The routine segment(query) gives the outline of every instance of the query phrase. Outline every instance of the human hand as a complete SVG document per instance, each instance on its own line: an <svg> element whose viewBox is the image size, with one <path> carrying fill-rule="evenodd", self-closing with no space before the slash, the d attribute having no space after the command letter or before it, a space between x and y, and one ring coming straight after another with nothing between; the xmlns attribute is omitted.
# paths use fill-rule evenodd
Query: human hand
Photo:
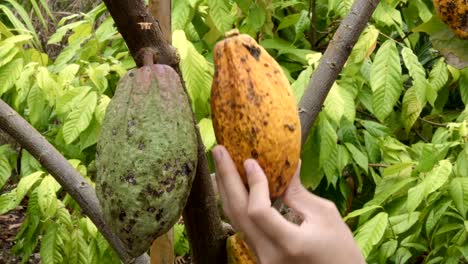
<svg viewBox="0 0 468 264"><path fill-rule="evenodd" d="M244 162L249 188L249 192L244 186L235 165L226 149L222 146L216 146L213 150L216 169L216 179L225 214L230 218L235 229L244 233L246 242L256 255L261 264L292 263L298 264L305 263L324 264L345 263L352 264L365 262L348 226L344 223L334 203L310 193L301 185L299 175L300 164L290 184L283 197L283 202L301 215L303 221L299 226L288 221L275 209L271 205L267 179L263 171L255 160L249 159Z"/></svg>

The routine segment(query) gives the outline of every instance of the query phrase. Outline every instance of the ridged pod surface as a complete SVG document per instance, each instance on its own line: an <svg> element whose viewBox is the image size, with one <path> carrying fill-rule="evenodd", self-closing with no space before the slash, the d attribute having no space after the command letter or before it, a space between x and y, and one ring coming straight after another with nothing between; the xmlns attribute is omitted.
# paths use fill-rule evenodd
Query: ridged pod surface
<svg viewBox="0 0 468 264"><path fill-rule="evenodd" d="M129 249L129 254L135 257L145 252L150 246L154 239L166 232L177 222L184 207L190 191L197 165L197 141L190 106L177 73L169 66L156 64L131 70L120 80L115 93L107 109L98 141L96 162L97 170L96 191L103 210L104 217L114 231Z"/></svg>
<svg viewBox="0 0 468 264"><path fill-rule="evenodd" d="M257 263L256 257L252 252L248 246L244 241L240 233L235 234L230 236L227 240L226 245L228 261L228 264L253 264Z"/></svg>
<svg viewBox="0 0 468 264"><path fill-rule="evenodd" d="M269 182L270 197L275 198L281 196L288 185L297 167L300 154L301 140L301 129L296 102L289 83L280 66L268 53L264 48L257 44L255 40L246 34L229 33L226 38L215 45L214 52L215 74L212 86L211 97L211 105L214 130L218 144L224 145L232 157L245 185L247 182L243 162L249 158L256 159L267 175Z"/></svg>
<svg viewBox="0 0 468 264"><path fill-rule="evenodd" d="M463 39L468 39L468 0L433 0L434 7L438 15L454 32L457 36Z"/></svg>

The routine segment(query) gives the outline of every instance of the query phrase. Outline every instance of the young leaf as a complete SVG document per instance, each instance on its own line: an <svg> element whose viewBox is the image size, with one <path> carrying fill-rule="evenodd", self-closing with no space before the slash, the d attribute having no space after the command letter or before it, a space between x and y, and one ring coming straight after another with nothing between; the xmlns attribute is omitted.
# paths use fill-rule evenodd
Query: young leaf
<svg viewBox="0 0 468 264"><path fill-rule="evenodd" d="M95 86L99 92L101 94L105 92L105 91L108 87L108 82L106 76L109 74L110 70L109 64L105 63L106 64L99 64L98 66L94 67L94 65L90 65L87 71L90 78L92 82Z"/></svg>
<svg viewBox="0 0 468 264"><path fill-rule="evenodd" d="M59 245L60 240L59 235L58 228L56 223L51 223L47 228L43 237L41 241L40 253L42 262L45 264L63 263L63 259L61 254Z"/></svg>
<svg viewBox="0 0 468 264"><path fill-rule="evenodd" d="M412 213L393 216L389 218L390 226L395 234L400 234L406 231L412 227L418 220L421 213L419 212L410 212Z"/></svg>
<svg viewBox="0 0 468 264"><path fill-rule="evenodd" d="M348 143L345 143L345 145L352 155L353 158L358 165L367 173L368 169L368 158L357 148L352 144Z"/></svg>
<svg viewBox="0 0 468 264"><path fill-rule="evenodd" d="M422 104L420 100L419 101L416 93L417 93L415 87L411 87L411 88L407 90L403 98L403 104L402 111L401 120L405 127L406 132L408 133L411 129L413 125L418 118L422 110Z"/></svg>
<svg viewBox="0 0 468 264"><path fill-rule="evenodd" d="M376 210L374 209L382 208L381 206L377 205L372 205L370 206L366 206L360 209L356 210L355 210L350 213L345 217L344 216L343 221L345 221L351 218L362 215L362 214L370 212Z"/></svg>
<svg viewBox="0 0 468 264"><path fill-rule="evenodd" d="M55 187L56 183L55 179L49 175L42 180L40 185L37 187L39 207L44 218L52 217L55 215L57 208L57 200Z"/></svg>
<svg viewBox="0 0 468 264"><path fill-rule="evenodd" d="M373 112L379 120L383 122L388 115L393 111L393 106L397 103L402 89L401 76L401 67L398 53L395 42L391 40L387 40L379 49L376 54L374 62L373 62L370 74L370 83L373 93L373 102L372 104Z"/></svg>
<svg viewBox="0 0 468 264"><path fill-rule="evenodd" d="M58 115L62 115L69 114L76 106L88 93L91 89L90 87L86 86L82 86L80 87L72 87L69 89L57 100L56 109Z"/></svg>
<svg viewBox="0 0 468 264"><path fill-rule="evenodd" d="M209 10L209 15L213 20L218 31L223 34L230 29L231 29L232 23L233 18L232 18L230 10L231 6L230 2L226 0L208 0L206 1L210 9Z"/></svg>
<svg viewBox="0 0 468 264"><path fill-rule="evenodd" d="M27 99L27 104L29 108L29 120L32 125L37 129L41 129L46 122L48 117L47 112L45 110L47 106L46 97L43 91L36 84L32 86Z"/></svg>
<svg viewBox="0 0 468 264"><path fill-rule="evenodd" d="M4 185L10 177L11 176L12 168L10 164L9 160L5 151L1 151L1 145L0 147L0 190L2 189Z"/></svg>
<svg viewBox="0 0 468 264"><path fill-rule="evenodd" d="M413 80L413 87L415 91L416 97L422 108L425 104L427 99L426 95L428 87L428 82L425 77L426 77L425 70L419 61L417 56L413 52L410 48L404 47L401 53L405 64L408 69L409 73Z"/></svg>
<svg viewBox="0 0 468 264"><path fill-rule="evenodd" d="M346 90L340 86L335 83L332 87L324 103L324 111L331 121L332 120L337 126L340 122L342 117L347 118L350 122L354 122L355 114L356 110L355 109L355 105L353 96Z"/></svg>
<svg viewBox="0 0 468 264"><path fill-rule="evenodd" d="M70 64L66 66L59 72L57 82L58 80L59 85L64 86L71 84L71 82L78 76L76 76L80 67L80 65L76 64Z"/></svg>
<svg viewBox="0 0 468 264"><path fill-rule="evenodd" d="M5 65L1 67L0 68L0 96L12 88L14 84L19 77L22 71L23 67L23 59L19 58L18 58Z"/></svg>
<svg viewBox="0 0 468 264"><path fill-rule="evenodd" d="M429 83L427 97L429 103L433 106L437 97L437 92L447 83L448 79L448 73L447 66L444 61L443 59L439 59L434 65L432 69L429 74ZM460 89L461 92L464 89Z"/></svg>
<svg viewBox="0 0 468 264"><path fill-rule="evenodd" d="M355 236L355 240L360 248L363 255L366 258L372 250L375 245L381 240L386 229L388 224L388 214L384 212L381 212L375 216L360 227L359 228Z"/></svg>
<svg viewBox="0 0 468 264"><path fill-rule="evenodd" d="M27 176L23 176L20 180L17 186L16 192L18 201L21 202L26 195L34 184L38 182L42 177L45 173L41 171L37 171Z"/></svg>
<svg viewBox="0 0 468 264"><path fill-rule="evenodd" d="M66 143L70 144L79 137L80 133L84 131L89 125L92 119L97 102L97 94L93 91L88 94L82 101L78 103L77 107L67 116L65 123L63 127L63 136Z"/></svg>
<svg viewBox="0 0 468 264"><path fill-rule="evenodd" d="M193 8L195 7L186 3L188 2L183 0L179 0L177 1L173 1L172 21L172 29L173 31L180 30L184 30L192 19L194 11Z"/></svg>
<svg viewBox="0 0 468 264"><path fill-rule="evenodd" d="M102 124L108 104L109 104L111 99L106 95L101 95L99 99L99 102L96 108L95 114L94 115L99 124Z"/></svg>
<svg viewBox="0 0 468 264"><path fill-rule="evenodd" d="M173 43L179 53L181 60L181 69L186 86L193 103L195 112L197 116L197 121L209 114L209 107L208 100L210 94L213 72L213 67L208 62L195 48L192 43L187 40L183 31L178 30L173 33Z"/></svg>
<svg viewBox="0 0 468 264"><path fill-rule="evenodd" d="M462 177L458 177L453 179L450 185L450 194L453 200L458 211L461 215L466 217L467 212L468 208L468 178Z"/></svg>
<svg viewBox="0 0 468 264"><path fill-rule="evenodd" d="M205 150L208 151L215 145L216 141L216 140L211 119L205 118L198 123L198 124L200 131L201 136L205 147Z"/></svg>

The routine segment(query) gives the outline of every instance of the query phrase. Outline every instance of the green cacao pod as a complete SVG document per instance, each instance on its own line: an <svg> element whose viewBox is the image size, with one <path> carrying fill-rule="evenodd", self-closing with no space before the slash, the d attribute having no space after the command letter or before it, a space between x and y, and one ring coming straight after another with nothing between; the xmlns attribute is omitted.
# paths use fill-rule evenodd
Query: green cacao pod
<svg viewBox="0 0 468 264"><path fill-rule="evenodd" d="M191 109L177 73L170 66L158 64L131 70L120 80L115 93L107 109L98 141L96 163L97 169L96 192L102 206L105 219L129 250L129 254L135 257L145 252L151 245L154 239L168 231L178 220L187 200L196 170L197 162L197 142Z"/></svg>

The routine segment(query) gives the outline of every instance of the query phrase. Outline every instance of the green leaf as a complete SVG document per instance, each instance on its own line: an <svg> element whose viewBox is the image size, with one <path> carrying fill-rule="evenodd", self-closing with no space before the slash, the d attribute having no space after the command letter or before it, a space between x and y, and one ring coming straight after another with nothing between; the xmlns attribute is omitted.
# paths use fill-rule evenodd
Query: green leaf
<svg viewBox="0 0 468 264"><path fill-rule="evenodd" d="M384 243L380 246L379 255L380 259L380 263L386 263L384 262L393 255L394 255L397 249L398 245L398 241L393 239L390 240Z"/></svg>
<svg viewBox="0 0 468 264"><path fill-rule="evenodd" d="M348 143L345 143L345 145L352 155L353 158L358 165L367 173L368 171L368 158L357 148L352 144Z"/></svg>
<svg viewBox="0 0 468 264"><path fill-rule="evenodd" d="M104 93L108 87L108 84L106 76L109 74L110 70L109 64L105 63L106 64L100 64L96 67L93 66L95 65L90 65L90 66L87 71L90 78L92 82L96 87L100 94Z"/></svg>
<svg viewBox="0 0 468 264"><path fill-rule="evenodd" d="M309 12L305 10L302 10L300 14L300 16L296 24L295 25L295 37L294 42L298 41L299 39L303 38L304 34L304 32L308 30L310 27L310 23Z"/></svg>
<svg viewBox="0 0 468 264"><path fill-rule="evenodd" d="M313 70L311 66L309 66L301 72L297 78L292 84L291 87L297 103L299 103L309 82Z"/></svg>
<svg viewBox="0 0 468 264"><path fill-rule="evenodd" d="M57 101L56 108L57 114L62 115L67 114L73 110L76 106L88 93L91 89L90 87L86 86L83 86L79 87L72 87L65 92Z"/></svg>
<svg viewBox="0 0 468 264"><path fill-rule="evenodd" d="M466 217L468 206L468 178L463 177L457 177L452 180L450 186L450 194L452 198L459 213Z"/></svg>
<svg viewBox="0 0 468 264"><path fill-rule="evenodd" d="M461 177L468 177L468 144L465 144L465 147L458 155L455 167L454 168L454 172L456 176Z"/></svg>
<svg viewBox="0 0 468 264"><path fill-rule="evenodd" d="M443 59L439 59L434 65L432 69L429 74L429 80L428 78L429 83L427 95L427 98L430 104L433 106L437 97L437 92L447 83L448 79L448 73L447 66L444 61ZM460 89L461 92L464 89Z"/></svg>
<svg viewBox="0 0 468 264"><path fill-rule="evenodd" d="M411 252L407 249L403 247L401 247L396 251L395 258L395 263L403 264L407 262L411 257L412 256Z"/></svg>
<svg viewBox="0 0 468 264"><path fill-rule="evenodd" d="M36 184L40 179L41 181L43 174L44 176L44 172L41 171L37 171L29 175L21 177L20 181L18 183L16 191L17 198L18 202L21 202L26 195L34 184Z"/></svg>
<svg viewBox="0 0 468 264"><path fill-rule="evenodd" d="M190 246L188 238L186 233L185 226L181 224L175 224L174 227L174 253L178 256L183 256L187 255L190 251Z"/></svg>
<svg viewBox="0 0 468 264"><path fill-rule="evenodd" d="M387 227L388 223L388 214L384 212L381 212L375 216L360 227L359 228L355 236L355 239L364 257L367 258L375 245L381 240Z"/></svg>
<svg viewBox="0 0 468 264"><path fill-rule="evenodd" d="M365 120L359 120L369 134L373 136L378 138L380 137L384 137L390 135L391 132L389 128L383 125L376 122Z"/></svg>
<svg viewBox="0 0 468 264"><path fill-rule="evenodd" d="M466 107L468 107L468 70L466 67L465 69L460 71L459 88L461 98Z"/></svg>
<svg viewBox="0 0 468 264"><path fill-rule="evenodd" d="M313 127L305 143L302 148L301 155L301 159L302 161L300 173L301 175L301 181L303 185L314 190L320 183L324 175L323 171L321 170L320 163L320 153L316 150L320 148L320 136L317 127Z"/></svg>
<svg viewBox="0 0 468 264"><path fill-rule="evenodd" d="M445 213L451 204L453 200L448 200L443 203L439 204L431 210L426 220L425 226L426 230L426 232L428 235L432 233L432 231L434 228L438 223L441 218Z"/></svg>
<svg viewBox="0 0 468 264"><path fill-rule="evenodd" d="M58 72L59 71L71 60L76 56L78 55L81 50L81 45L89 36L87 37L83 37L77 41L75 41L66 46L57 57L54 63L54 70Z"/></svg>
<svg viewBox="0 0 468 264"><path fill-rule="evenodd" d="M10 177L13 169L10 164L6 151L2 151L1 145L0 147L0 190L2 189L4 185Z"/></svg>
<svg viewBox="0 0 468 264"><path fill-rule="evenodd" d="M76 64L70 64L66 66L59 72L57 81L59 85L64 86L70 85L73 80L77 77L78 70L80 69L80 65Z"/></svg>
<svg viewBox="0 0 468 264"><path fill-rule="evenodd" d="M63 263L63 259L60 251L60 247L61 241L57 226L59 226L55 223L51 223L47 228L43 237L41 241L40 252L42 263L46 264Z"/></svg>
<svg viewBox="0 0 468 264"><path fill-rule="evenodd" d="M78 229L74 229L71 235L71 243L70 247L71 247L68 263L84 264L89 262L88 261L90 252L86 242L84 239L82 230Z"/></svg>
<svg viewBox="0 0 468 264"><path fill-rule="evenodd" d="M370 212L375 210L376 209L383 209L381 206L377 205L372 205L370 206L366 206L363 208L356 210L353 211L347 215L343 219L343 221L345 221L351 218L362 215L362 214Z"/></svg>
<svg viewBox="0 0 468 264"><path fill-rule="evenodd" d="M19 77L21 74L23 67L23 59L19 58L18 58L5 65L1 67L0 68L0 96L12 88L16 81Z"/></svg>
<svg viewBox="0 0 468 264"><path fill-rule="evenodd" d="M38 67L38 72L36 76L36 80L39 87L43 91L46 96L50 106L52 106L56 104L56 98L61 95L61 90L59 86L55 80L54 80L50 74L50 73L46 67Z"/></svg>
<svg viewBox="0 0 468 264"><path fill-rule="evenodd" d="M364 61L371 54L374 49L379 35L379 31L372 25L368 25L361 34L357 42L354 46L347 63L360 63Z"/></svg>
<svg viewBox="0 0 468 264"><path fill-rule="evenodd" d="M372 16L375 21L379 24L389 27L395 26L395 28L400 28L403 24L400 12L388 4L387 2L383 1L384 2L380 2L373 14Z"/></svg>
<svg viewBox="0 0 468 264"><path fill-rule="evenodd" d="M422 105L421 101L418 100L415 87L411 87L411 88L407 90L403 98L403 104L402 111L401 120L405 127L406 132L408 133L411 129L413 125L418 118L422 110Z"/></svg>
<svg viewBox="0 0 468 264"><path fill-rule="evenodd" d="M181 0L179 1L173 1L172 21L172 28L173 32L177 30L184 30L190 22L192 19L194 12L193 8L195 7L191 4L187 4L187 1L183 1ZM195 1L198 2L200 1Z"/></svg>
<svg viewBox="0 0 468 264"><path fill-rule="evenodd" d="M373 112L379 120L383 122L388 115L392 112L394 106L398 100L402 90L400 61L395 42L391 40L387 40L379 49L376 54L374 62L373 62L370 74L370 83L373 93L373 105L372 103Z"/></svg>
<svg viewBox="0 0 468 264"><path fill-rule="evenodd" d="M213 20L218 31L223 34L232 28L233 17L231 16L230 7L231 9L230 2L226 0L207 0L206 2L209 8L209 14L210 16Z"/></svg>
<svg viewBox="0 0 468 264"><path fill-rule="evenodd" d="M381 156L380 149L377 139L374 138L371 134L366 131L363 132L364 136L365 146L369 161L374 163L379 161Z"/></svg>
<svg viewBox="0 0 468 264"><path fill-rule="evenodd" d="M391 216L389 219L390 225L393 230L394 234L400 234L410 229L414 224L418 222L419 217L421 213L419 212L412 212L408 214L403 214L395 216Z"/></svg>
<svg viewBox="0 0 468 264"><path fill-rule="evenodd" d="M97 95L94 91L89 93L89 94L79 102L77 106L67 117L63 127L63 136L66 143L70 144L79 137L79 136L89 125L92 119L97 102Z"/></svg>
<svg viewBox="0 0 468 264"><path fill-rule="evenodd" d="M216 141L216 139L213 127L212 120L207 118L203 118L198 124L203 143L204 143L205 149L207 151L208 151L215 145Z"/></svg>
<svg viewBox="0 0 468 264"><path fill-rule="evenodd" d="M340 122L342 117L347 118L350 122L354 122L355 114L356 110L355 109L354 99L352 95L346 90L342 87L335 83L332 87L324 103L324 112L337 126Z"/></svg>
<svg viewBox="0 0 468 264"><path fill-rule="evenodd" d="M413 84L412 88L414 88L417 99L421 106L425 105L427 99L426 95L428 87L428 82L425 77L426 77L425 70L419 61L417 56L413 52L410 48L403 47L401 54L406 67L408 68L409 74L413 80Z"/></svg>
<svg viewBox="0 0 468 264"><path fill-rule="evenodd" d="M15 46L13 43L7 43L3 42L3 45L0 45L0 67L5 65L12 61L17 55L20 51L20 49L16 47Z"/></svg>
<svg viewBox="0 0 468 264"><path fill-rule="evenodd" d="M36 129L41 128L47 122L48 114L45 110L47 106L46 97L44 93L37 85L33 85L29 93L27 100L27 104L29 108L29 121Z"/></svg>
<svg viewBox="0 0 468 264"><path fill-rule="evenodd" d="M380 205L382 204L394 196L395 194L404 192L404 193L408 192L406 187L415 180L415 178L393 177L389 178L383 178L381 182L376 186L375 194L373 199L366 203L366 206L373 205Z"/></svg>
<svg viewBox="0 0 468 264"><path fill-rule="evenodd" d="M102 124L105 114L107 107L111 100L108 96L104 95L101 95L99 99L99 102L96 108L95 115L96 120L100 123L98 124Z"/></svg>
<svg viewBox="0 0 468 264"><path fill-rule="evenodd" d="M181 71L190 97L198 120L209 115L209 105L208 100L210 96L211 87L213 75L213 67L208 62L196 49L191 42L187 40L183 31L178 30L173 33L173 43L179 53L181 61Z"/></svg>
<svg viewBox="0 0 468 264"><path fill-rule="evenodd" d="M37 188L38 194L38 198L39 205L41 212L44 217L52 217L56 214L57 207L56 186L57 184L55 180L52 176L48 175L42 180L40 185Z"/></svg>
<svg viewBox="0 0 468 264"><path fill-rule="evenodd" d="M19 202L16 198L16 191L15 189L9 192L5 193L4 193L0 195L0 215L2 215L11 210L15 208L19 205L20 201Z"/></svg>
<svg viewBox="0 0 468 264"><path fill-rule="evenodd" d="M93 117L89 125L80 135L80 150L82 151L87 148L97 143L97 140L99 136L100 130L100 125L96 119L94 118Z"/></svg>
<svg viewBox="0 0 468 264"><path fill-rule="evenodd" d="M333 157L333 153L337 150L337 136L335 130L327 119L324 115L320 115L319 121L319 125L320 145L320 162L321 168L331 159L337 156ZM330 181L333 176L335 176L330 173L330 169L325 173Z"/></svg>
<svg viewBox="0 0 468 264"><path fill-rule="evenodd" d="M264 26L266 18L266 13L264 9L261 6L257 5L251 5L249 9L249 12L247 17L245 21L246 25L251 26L253 31L258 31Z"/></svg>
<svg viewBox="0 0 468 264"><path fill-rule="evenodd" d="M414 211L419 205L423 200L425 198L426 182L424 181L414 187L413 187L408 190L408 199L406 204L407 210L410 213Z"/></svg>

